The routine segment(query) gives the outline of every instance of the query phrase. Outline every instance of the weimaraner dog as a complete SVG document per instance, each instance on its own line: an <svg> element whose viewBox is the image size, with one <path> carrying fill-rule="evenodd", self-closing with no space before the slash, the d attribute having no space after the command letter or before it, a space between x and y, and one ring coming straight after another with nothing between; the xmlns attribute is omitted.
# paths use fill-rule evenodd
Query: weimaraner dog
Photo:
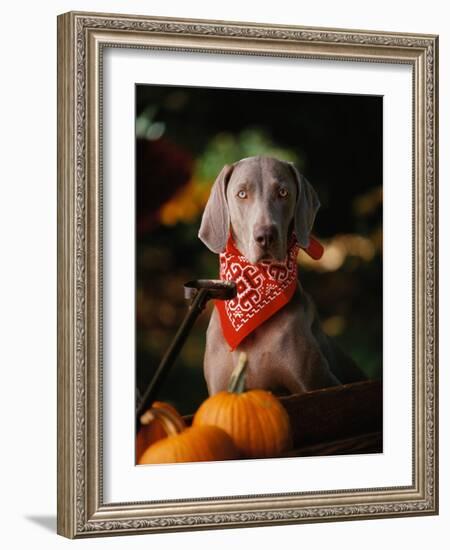
<svg viewBox="0 0 450 550"><path fill-rule="evenodd" d="M284 261L290 237L294 231L300 247L307 247L315 217L320 204L315 190L291 163L264 156L245 158L222 169L214 184L202 218L199 237L216 255L225 250L230 232L238 251L252 264L267 260ZM364 375L351 359L322 331L314 303L299 282L292 299L251 333L232 352L224 337L217 308L213 310L208 329L204 362L204 371L209 393L214 394L227 388L230 375L241 351L245 351L248 358L246 388L268 389L278 393L299 393L364 379Z"/></svg>

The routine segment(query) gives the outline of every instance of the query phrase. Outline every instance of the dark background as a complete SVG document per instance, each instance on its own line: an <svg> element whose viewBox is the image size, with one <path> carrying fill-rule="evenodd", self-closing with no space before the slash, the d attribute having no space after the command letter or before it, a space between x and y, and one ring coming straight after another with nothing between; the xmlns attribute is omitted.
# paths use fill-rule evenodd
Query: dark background
<svg viewBox="0 0 450 550"><path fill-rule="evenodd" d="M322 204L313 231L326 248L322 261L314 262L299 252L299 275L305 288L315 300L325 331L333 336L371 378L382 377L382 97L368 96L137 85L136 90L136 374L137 398L142 393L185 315L187 307L183 297L183 282L197 278L218 278L218 258L201 243L197 236L201 215L212 184L223 165L251 155L265 154L293 161L316 189ZM202 370L205 335L211 307L199 319L158 397L173 404L184 414L193 412L207 395Z"/></svg>

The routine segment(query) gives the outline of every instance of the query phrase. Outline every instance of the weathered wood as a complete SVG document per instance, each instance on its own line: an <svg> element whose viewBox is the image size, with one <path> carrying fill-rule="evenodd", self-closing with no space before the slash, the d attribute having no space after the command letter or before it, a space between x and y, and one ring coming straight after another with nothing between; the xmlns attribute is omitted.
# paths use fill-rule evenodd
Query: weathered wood
<svg viewBox="0 0 450 550"><path fill-rule="evenodd" d="M295 448L303 447L308 445L352 437L357 435L378 432L382 433L382 381L368 381L328 388L302 394L279 398L290 416Z"/></svg>
<svg viewBox="0 0 450 550"><path fill-rule="evenodd" d="M300 446L282 454L282 457L296 457L319 456L339 455L350 454L370 454L382 452L382 432L375 432L373 433L363 434L352 437L308 445Z"/></svg>

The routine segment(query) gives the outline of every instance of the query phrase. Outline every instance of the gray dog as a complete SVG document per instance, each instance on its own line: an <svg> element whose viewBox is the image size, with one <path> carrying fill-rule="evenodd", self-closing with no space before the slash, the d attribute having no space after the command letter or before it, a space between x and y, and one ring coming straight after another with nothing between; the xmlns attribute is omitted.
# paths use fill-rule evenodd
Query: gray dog
<svg viewBox="0 0 450 550"><path fill-rule="evenodd" d="M259 156L244 159L222 169L213 186L209 200L204 211L198 237L217 255L225 251L230 233L239 252L252 264L273 260L279 262L285 261L291 236L294 231L300 247L307 248L315 217L320 204L314 189L292 164L269 157ZM278 393L301 393L316 389L364 379L363 374L350 358L322 331L314 304L298 281L292 299L251 333L232 352L224 336L218 312L215 307L208 326L204 365L204 371L209 393L214 394L226 388L240 352L246 351L248 359L246 388L269 389Z"/></svg>

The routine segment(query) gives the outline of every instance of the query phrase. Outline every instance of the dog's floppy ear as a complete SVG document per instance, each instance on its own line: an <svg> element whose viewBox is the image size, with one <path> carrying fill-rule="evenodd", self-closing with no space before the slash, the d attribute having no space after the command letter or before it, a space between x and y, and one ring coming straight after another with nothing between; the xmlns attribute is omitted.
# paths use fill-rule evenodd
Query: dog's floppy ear
<svg viewBox="0 0 450 550"><path fill-rule="evenodd" d="M309 247L310 236L317 212L320 206L320 202L316 192L312 186L303 175L300 174L297 169L292 163L287 163L293 173L297 183L297 197L294 218L294 227L297 239L301 247Z"/></svg>
<svg viewBox="0 0 450 550"><path fill-rule="evenodd" d="M210 195L203 214L201 224L198 235L200 239L212 252L219 253L224 252L228 238L230 221L226 196L226 186L233 170L233 165L225 165L217 177L212 187Z"/></svg>

